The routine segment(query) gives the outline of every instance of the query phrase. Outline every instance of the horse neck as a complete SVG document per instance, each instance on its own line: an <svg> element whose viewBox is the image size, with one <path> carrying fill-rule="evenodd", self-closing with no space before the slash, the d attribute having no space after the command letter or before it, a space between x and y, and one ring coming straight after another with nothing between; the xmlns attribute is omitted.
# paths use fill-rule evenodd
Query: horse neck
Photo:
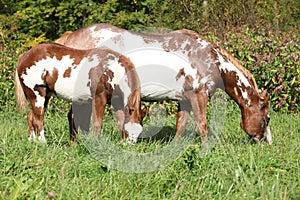
<svg viewBox="0 0 300 200"><path fill-rule="evenodd" d="M222 78L224 88L223 88L230 97L242 108L248 108L251 104L255 103L258 98L258 90L255 79L249 71L245 68L232 56L226 51L220 47L214 46L217 61L216 62L219 69L220 74Z"/></svg>
<svg viewBox="0 0 300 200"><path fill-rule="evenodd" d="M224 88L223 88L230 97L238 104L241 109L245 109L249 108L250 105L256 104L259 97L258 92L255 85L253 85L252 81L247 78L243 73L236 68L233 68L234 65L229 68L220 68L222 80L223 80Z"/></svg>
<svg viewBox="0 0 300 200"><path fill-rule="evenodd" d="M242 110L247 110L250 106L251 105L256 104L258 97L258 96L255 90L251 87L246 87L240 86L238 82L231 82L230 84L226 84L225 82L227 78L225 78L224 80L223 78L225 90L228 95L237 103Z"/></svg>

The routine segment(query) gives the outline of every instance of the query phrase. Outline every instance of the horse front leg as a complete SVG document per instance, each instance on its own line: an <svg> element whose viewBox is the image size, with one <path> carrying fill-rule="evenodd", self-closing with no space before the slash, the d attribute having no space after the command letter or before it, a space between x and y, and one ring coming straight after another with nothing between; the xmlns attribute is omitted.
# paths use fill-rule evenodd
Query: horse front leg
<svg viewBox="0 0 300 200"><path fill-rule="evenodd" d="M197 130L200 135L203 144L204 144L208 142L208 129L206 115L207 111L208 95L205 90L204 87L202 90L194 92L191 96L191 104L195 119L197 126Z"/></svg>
<svg viewBox="0 0 300 200"><path fill-rule="evenodd" d="M28 140L36 140L36 135L34 126L33 121L34 121L33 110L31 109L28 114L27 116L28 128Z"/></svg>
<svg viewBox="0 0 300 200"><path fill-rule="evenodd" d="M92 122L93 124L92 129L93 133L94 133L98 136L100 133L102 126L102 122L104 114L105 108L105 106L107 102L107 97L104 93L100 93L102 94L96 95L94 97L92 103Z"/></svg>
<svg viewBox="0 0 300 200"><path fill-rule="evenodd" d="M74 144L75 139L77 134L78 134L78 130L76 126L75 127L74 114L72 109L72 105L69 111L67 116L68 116L69 129L70 137L70 143L73 144Z"/></svg>
<svg viewBox="0 0 300 200"><path fill-rule="evenodd" d="M123 130L125 119L125 115L123 110L121 109L119 109L115 112L116 120L117 118L118 128L121 134L123 131ZM123 133L122 135L122 138L125 137L125 134L123 137Z"/></svg>

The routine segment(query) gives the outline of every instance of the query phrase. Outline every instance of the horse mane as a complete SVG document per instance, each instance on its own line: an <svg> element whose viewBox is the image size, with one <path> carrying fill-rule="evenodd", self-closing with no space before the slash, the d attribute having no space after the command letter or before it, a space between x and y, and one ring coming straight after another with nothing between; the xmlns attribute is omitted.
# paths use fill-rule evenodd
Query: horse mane
<svg viewBox="0 0 300 200"><path fill-rule="evenodd" d="M250 71L243 67L241 63L236 59L228 52L224 49L219 46L208 41L206 39L196 32L191 30L186 29L182 29L184 30L179 31L190 36L194 37L195 39L199 39L204 40L208 43L215 49L216 49L231 62L234 66L238 68L238 70L242 72L247 79L251 82L257 92L259 91L255 80L253 76L250 72Z"/></svg>
<svg viewBox="0 0 300 200"><path fill-rule="evenodd" d="M215 48L217 48L221 54L225 56L234 66L238 68L238 70L242 72L247 79L251 82L254 87L254 89L258 92L259 92L258 87L256 83L255 79L249 70L247 70L244 66L243 68L242 64L229 53L224 49L220 47L215 45L214 49Z"/></svg>
<svg viewBox="0 0 300 200"><path fill-rule="evenodd" d="M68 31L64 32L62 36L56 40L55 39L55 43L64 44L67 39L68 39L69 35L73 33L72 31Z"/></svg>

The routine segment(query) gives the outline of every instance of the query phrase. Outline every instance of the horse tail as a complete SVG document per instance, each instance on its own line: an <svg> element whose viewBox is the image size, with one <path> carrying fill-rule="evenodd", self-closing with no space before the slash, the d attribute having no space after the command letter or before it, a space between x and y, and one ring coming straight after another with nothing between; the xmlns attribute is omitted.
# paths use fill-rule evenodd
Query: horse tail
<svg viewBox="0 0 300 200"><path fill-rule="evenodd" d="M17 70L15 70L15 91L16 99L18 110L21 113L23 113L27 110L28 106L28 102L23 89L21 85L21 84L18 74Z"/></svg>

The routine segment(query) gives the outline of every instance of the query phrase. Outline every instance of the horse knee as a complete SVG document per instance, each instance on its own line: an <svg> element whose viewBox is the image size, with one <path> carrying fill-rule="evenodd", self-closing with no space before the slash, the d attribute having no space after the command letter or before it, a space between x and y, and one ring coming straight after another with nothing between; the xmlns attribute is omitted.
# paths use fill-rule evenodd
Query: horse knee
<svg viewBox="0 0 300 200"><path fill-rule="evenodd" d="M206 120L202 120L204 121L198 121L197 126L198 132L201 137L207 137L208 133L207 123Z"/></svg>

